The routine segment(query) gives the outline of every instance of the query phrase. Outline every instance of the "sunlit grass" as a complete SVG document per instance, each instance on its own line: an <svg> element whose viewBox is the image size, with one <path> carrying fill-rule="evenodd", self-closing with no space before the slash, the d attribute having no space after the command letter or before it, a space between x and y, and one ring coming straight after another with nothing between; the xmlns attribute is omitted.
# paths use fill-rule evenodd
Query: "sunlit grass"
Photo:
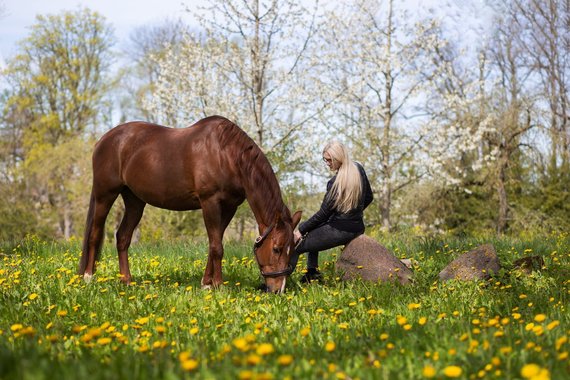
<svg viewBox="0 0 570 380"><path fill-rule="evenodd" d="M94 282L86 284L75 274L80 252L79 242L49 243L30 238L17 247L4 247L0 260L0 378L170 378L347 378L456 378L565 378L568 374L570 239L558 235L540 241L492 240L506 269L487 282L437 282L437 273L451 260L482 242L478 240L455 240L397 239L381 241L399 257L414 258L416 282L410 286L341 281L333 271L338 249L322 254L320 263L326 278L325 284L300 285L298 271L288 283L287 294L279 296L257 292L261 278L249 245L227 243L224 265L225 286L215 291L200 290L200 281L206 261L206 243L136 244L131 249L130 262L135 284L126 287L119 281L116 253L111 244L106 245ZM511 262L526 255L542 255L546 262L545 268L528 276L508 269Z"/></svg>

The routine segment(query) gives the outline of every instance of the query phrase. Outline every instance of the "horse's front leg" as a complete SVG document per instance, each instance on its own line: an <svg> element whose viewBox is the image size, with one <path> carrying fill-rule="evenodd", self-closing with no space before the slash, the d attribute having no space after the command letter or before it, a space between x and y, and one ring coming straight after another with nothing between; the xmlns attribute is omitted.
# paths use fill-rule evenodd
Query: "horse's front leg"
<svg viewBox="0 0 570 380"><path fill-rule="evenodd" d="M216 288L223 284L222 271L222 260L224 252L222 241L224 232L235 213L237 209L237 205L230 205L211 199L207 201L202 201L203 216L209 239L209 248L207 265L201 282L202 288Z"/></svg>

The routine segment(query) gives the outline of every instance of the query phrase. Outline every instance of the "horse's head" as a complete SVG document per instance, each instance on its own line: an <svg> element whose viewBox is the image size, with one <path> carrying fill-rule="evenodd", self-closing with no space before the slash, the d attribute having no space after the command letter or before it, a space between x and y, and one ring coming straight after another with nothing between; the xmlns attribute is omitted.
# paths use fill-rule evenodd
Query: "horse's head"
<svg viewBox="0 0 570 380"><path fill-rule="evenodd" d="M294 253L294 244L293 231L299 222L301 217L301 211L297 211L293 216L290 221L285 221L281 215L277 216L273 224L265 228L261 235L256 239L254 246L254 254L260 267L261 273L265 280L266 292L281 293L285 290L286 278L292 273L293 269L289 264L290 258Z"/></svg>

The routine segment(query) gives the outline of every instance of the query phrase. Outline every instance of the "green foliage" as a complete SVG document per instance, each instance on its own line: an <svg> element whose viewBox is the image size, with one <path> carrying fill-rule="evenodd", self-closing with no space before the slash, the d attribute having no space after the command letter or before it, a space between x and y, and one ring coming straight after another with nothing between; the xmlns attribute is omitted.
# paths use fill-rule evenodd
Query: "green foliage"
<svg viewBox="0 0 570 380"><path fill-rule="evenodd" d="M326 278L323 284L302 285L297 283L300 273L295 273L289 281L287 293L280 296L256 291L261 278L249 245L227 243L224 263L225 287L214 291L200 290L200 280L205 266L207 245L199 241L134 245L130 259L136 283L127 287L118 282L115 248L107 247L93 283L85 284L75 273L80 250L79 243L48 243L31 237L12 249L3 248L0 270L0 378L70 378L84 375L94 379L153 378L225 378L350 378L409 379L423 378L424 370L433 368L438 378L444 378L445 369L454 365L462 369L461 378L520 378L522 367L531 363L547 369L553 379L566 377L567 373L569 315L566 310L570 269L570 239L563 235L529 241L510 239L492 239L505 270L488 281L438 283L436 274L456 256L488 240L474 239L415 238L410 233L380 240L399 257L414 258L415 283L409 286L340 281L333 268L338 250L325 251L320 260ZM529 276L510 269L513 260L528 255L541 255L546 266Z"/></svg>

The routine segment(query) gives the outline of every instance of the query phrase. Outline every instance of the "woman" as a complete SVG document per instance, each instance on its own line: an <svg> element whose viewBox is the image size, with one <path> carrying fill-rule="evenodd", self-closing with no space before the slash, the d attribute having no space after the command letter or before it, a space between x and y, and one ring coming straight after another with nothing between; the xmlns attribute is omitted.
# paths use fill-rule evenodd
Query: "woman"
<svg viewBox="0 0 570 380"><path fill-rule="evenodd" d="M300 254L308 252L307 267L307 273L301 278L301 282L309 282L313 280L320 280L322 276L318 269L318 256L320 251L346 244L364 232L363 211L373 200L373 196L369 181L362 166L350 159L347 149L343 144L334 141L327 144L323 150L323 159L326 164L335 174L327 183L327 190L320 208L312 217L299 225L298 230L294 231L296 246L295 254L291 259L290 263L294 269Z"/></svg>

